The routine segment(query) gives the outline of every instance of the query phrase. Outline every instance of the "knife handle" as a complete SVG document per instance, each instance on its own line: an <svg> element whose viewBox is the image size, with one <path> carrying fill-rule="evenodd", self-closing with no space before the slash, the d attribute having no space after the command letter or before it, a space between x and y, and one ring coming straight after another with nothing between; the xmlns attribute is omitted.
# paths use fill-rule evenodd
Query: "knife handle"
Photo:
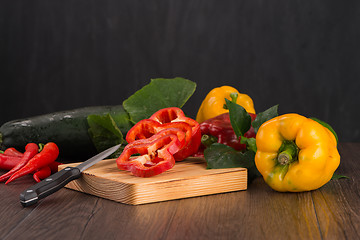
<svg viewBox="0 0 360 240"><path fill-rule="evenodd" d="M20 203L25 207L32 205L36 203L41 199L57 191L63 187L71 181L80 177L81 173L79 169L75 167L67 167L52 175L38 183L29 188L20 194Z"/></svg>

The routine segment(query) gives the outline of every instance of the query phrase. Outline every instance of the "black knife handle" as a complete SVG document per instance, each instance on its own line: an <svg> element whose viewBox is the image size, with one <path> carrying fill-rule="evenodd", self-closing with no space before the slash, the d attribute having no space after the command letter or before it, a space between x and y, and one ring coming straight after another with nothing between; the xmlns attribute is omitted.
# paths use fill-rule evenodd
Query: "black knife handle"
<svg viewBox="0 0 360 240"><path fill-rule="evenodd" d="M71 181L80 177L81 173L79 169L75 167L67 167L52 175L38 183L29 188L20 194L20 203L25 207L32 205L36 203L41 199L57 191L63 187Z"/></svg>

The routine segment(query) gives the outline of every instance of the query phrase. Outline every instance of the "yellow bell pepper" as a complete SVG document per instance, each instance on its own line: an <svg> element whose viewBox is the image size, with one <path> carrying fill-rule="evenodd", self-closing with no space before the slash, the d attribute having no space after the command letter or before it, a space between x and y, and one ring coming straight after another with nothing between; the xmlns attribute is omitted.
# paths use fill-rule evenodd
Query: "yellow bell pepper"
<svg viewBox="0 0 360 240"><path fill-rule="evenodd" d="M255 114L255 111L253 101L247 94L243 94L239 93L237 89L229 86L224 86L212 89L207 95L203 101L199 109L197 115L196 120L200 123L206 120L217 116L224 113L228 112L228 110L224 109L225 99L232 100L230 94L235 93L237 96L236 103L245 108L246 112Z"/></svg>
<svg viewBox="0 0 360 240"><path fill-rule="evenodd" d="M296 114L286 114L274 118L262 124L257 133L256 138L257 151L255 157L255 163L257 168L262 175L266 183L272 188L277 191L284 192L297 192L314 190L319 188L328 182L332 177L340 162L340 156L337 149L337 142L335 136L328 129L312 119Z"/></svg>

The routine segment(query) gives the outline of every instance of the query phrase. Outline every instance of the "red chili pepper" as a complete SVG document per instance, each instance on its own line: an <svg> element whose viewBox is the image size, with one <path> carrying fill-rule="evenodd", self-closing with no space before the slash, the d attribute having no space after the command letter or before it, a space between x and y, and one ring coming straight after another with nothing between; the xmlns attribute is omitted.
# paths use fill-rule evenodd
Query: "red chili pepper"
<svg viewBox="0 0 360 240"><path fill-rule="evenodd" d="M48 165L56 160L59 154L59 150L56 144L51 142L45 145L42 151L29 160L27 164L17 171L7 180L5 184L7 184L16 179L23 176L31 173Z"/></svg>
<svg viewBox="0 0 360 240"><path fill-rule="evenodd" d="M24 154L18 151L14 148L8 148L2 153L0 153L0 169L9 170L10 170L14 167L20 162L23 155Z"/></svg>
<svg viewBox="0 0 360 240"><path fill-rule="evenodd" d="M27 164L31 158L32 158L37 154L39 149L37 144L33 143L28 143L25 148L25 152L22 157L20 162L8 172L0 176L0 182L2 182L8 179L9 178L16 172ZM12 150L8 152L11 152L13 155L14 151Z"/></svg>
<svg viewBox="0 0 360 240"><path fill-rule="evenodd" d="M203 136L206 135L214 136L216 138L215 142L227 145L233 148L238 151L245 150L246 148L246 144L241 144L240 142L241 136L239 139L236 135L232 127L230 122L229 113L225 113L212 118L205 121L200 124L201 133ZM244 134L245 137L249 138L257 136L256 135L252 125L249 130ZM203 152L206 147L205 144L202 144L199 149L195 156L203 156ZM253 122L256 117L256 114L249 113Z"/></svg>
<svg viewBox="0 0 360 240"><path fill-rule="evenodd" d="M173 154L180 150L182 144L178 139L177 135L171 134L166 134L163 136L156 134L149 138L135 141L127 145L124 149L121 155L116 160L118 168L122 170L127 170L131 172L134 176L143 177L150 177L161 173L167 170L172 168L175 164L175 160ZM136 154L140 154L140 156L132 156ZM164 130L165 132L170 130Z"/></svg>
<svg viewBox="0 0 360 240"><path fill-rule="evenodd" d="M22 159L19 157L9 156L1 154L0 155L0 169L6 170L10 170L15 167L18 163L20 163ZM43 170L41 169L36 171L35 171L34 175L36 174L38 179L44 179L51 175L52 174L58 172L58 166L62 164L63 163L57 162L50 163L48 166L44 167L45 168L49 168L50 170L50 174L47 174L48 170L46 169ZM36 181L37 181L36 176L33 176ZM37 173L41 170L41 173Z"/></svg>
<svg viewBox="0 0 360 240"><path fill-rule="evenodd" d="M11 156L22 157L24 154L20 152L14 148L7 148L4 152L5 155Z"/></svg>
<svg viewBox="0 0 360 240"><path fill-rule="evenodd" d="M51 171L52 174L58 172L58 166L62 164L62 163L55 161L51 163L48 165L50 167Z"/></svg>
<svg viewBox="0 0 360 240"><path fill-rule="evenodd" d="M182 160L196 153L201 143L201 135L200 126L198 122L193 119L186 117L184 113L180 108L174 107L165 108L158 111L153 114L149 119L157 121L162 124L178 122L184 122L189 124L192 128L191 139L187 144L187 145L174 155L175 159L178 161Z"/></svg>
<svg viewBox="0 0 360 240"><path fill-rule="evenodd" d="M0 169L6 170L10 170L16 166L20 161L21 163L22 158L21 157L11 156L3 154L0 154Z"/></svg>
<svg viewBox="0 0 360 240"><path fill-rule="evenodd" d="M50 167L48 166L46 166L36 171L33 175L33 177L36 182L40 182L41 180L46 178L50 176L52 172Z"/></svg>

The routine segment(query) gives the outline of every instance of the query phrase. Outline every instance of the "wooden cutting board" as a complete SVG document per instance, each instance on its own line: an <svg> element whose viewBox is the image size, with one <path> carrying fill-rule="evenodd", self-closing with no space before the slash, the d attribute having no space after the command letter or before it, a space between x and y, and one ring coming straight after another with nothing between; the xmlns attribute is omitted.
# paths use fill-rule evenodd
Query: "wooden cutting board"
<svg viewBox="0 0 360 240"><path fill-rule="evenodd" d="M207 170L204 159L198 158L188 158L181 162L177 162L173 168L159 175L148 178L142 178L134 176L129 172L118 170L115 159L103 160L83 172L82 177L69 183L64 187L104 198L127 204L135 205L199 196L229 192L243 190L247 190L247 169L243 168L211 169ZM59 165L59 170L69 166L77 166L79 163Z"/></svg>

